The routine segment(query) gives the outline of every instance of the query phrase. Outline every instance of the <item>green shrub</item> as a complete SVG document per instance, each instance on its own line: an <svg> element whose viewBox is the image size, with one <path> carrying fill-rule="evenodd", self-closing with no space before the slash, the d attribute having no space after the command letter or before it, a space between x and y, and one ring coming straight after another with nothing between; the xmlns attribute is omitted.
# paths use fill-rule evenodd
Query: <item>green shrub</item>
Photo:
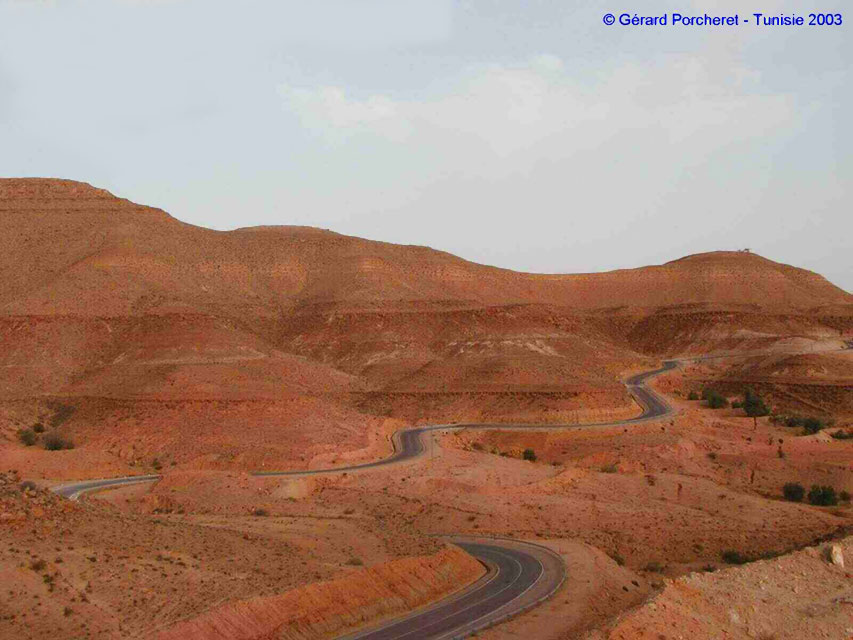
<svg viewBox="0 0 853 640"><path fill-rule="evenodd" d="M613 559L615 563L619 566L624 566L625 562L624 557L622 556L618 553L614 552L614 553L609 554L611 559Z"/></svg>
<svg viewBox="0 0 853 640"><path fill-rule="evenodd" d="M660 562L656 561L651 561L645 565L643 570L649 572L662 573L665 568Z"/></svg>
<svg viewBox="0 0 853 640"><path fill-rule="evenodd" d="M153 469L158 471L162 469L162 464L159 460L159 459L155 457L152 461L152 467Z"/></svg>
<svg viewBox="0 0 853 640"><path fill-rule="evenodd" d="M840 501L847 503L851 502L851 495L848 491L844 490L843 490L839 493L839 497Z"/></svg>
<svg viewBox="0 0 853 640"><path fill-rule="evenodd" d="M700 399L700 398L699 394L695 391L690 391L689 395L688 396L688 400L695 401Z"/></svg>
<svg viewBox="0 0 853 640"><path fill-rule="evenodd" d="M812 505L821 506L833 506L838 504L838 497L833 487L822 485L824 486L815 485L809 490L808 499Z"/></svg>
<svg viewBox="0 0 853 640"><path fill-rule="evenodd" d="M743 408L743 403L740 401L734 401L731 403L731 407L735 409L739 409Z"/></svg>
<svg viewBox="0 0 853 640"><path fill-rule="evenodd" d="M786 483L783 488L783 495L786 500L794 502L802 502L805 495L805 489L801 484L792 482L790 483Z"/></svg>
<svg viewBox="0 0 853 640"><path fill-rule="evenodd" d="M601 467L600 471L603 473L615 473L619 470L616 463L612 463Z"/></svg>
<svg viewBox="0 0 853 640"><path fill-rule="evenodd" d="M266 509L262 508L255 508L252 513L254 516L261 517L265 517L269 515L268 511Z"/></svg>
<svg viewBox="0 0 853 640"><path fill-rule="evenodd" d="M769 414L769 410L763 399L753 391L750 389L746 389L742 406L747 416L756 419L759 417L767 416Z"/></svg>
<svg viewBox="0 0 853 640"><path fill-rule="evenodd" d="M784 425L791 428L802 427L807 434L813 434L818 432L827 426L828 426L826 421L816 417L805 417L792 415L784 417Z"/></svg>
<svg viewBox="0 0 853 640"><path fill-rule="evenodd" d="M708 407L712 409L717 409L724 408L728 406L728 400L719 393L711 389L706 399Z"/></svg>
<svg viewBox="0 0 853 640"><path fill-rule="evenodd" d="M26 480L20 483L19 487L22 492L29 490L36 490L37 486L34 482L29 480Z"/></svg>
<svg viewBox="0 0 853 640"><path fill-rule="evenodd" d="M74 443L69 439L63 437L55 431L52 431L44 436L43 444L45 449L51 451L57 451L65 449L74 449Z"/></svg>
<svg viewBox="0 0 853 640"><path fill-rule="evenodd" d="M36 422L32 427L32 430L36 433L42 433L46 430L45 429L44 425L40 422Z"/></svg>
<svg viewBox="0 0 853 640"><path fill-rule="evenodd" d="M360 558L356 557L352 557L345 563L351 566L363 566L363 562Z"/></svg>
<svg viewBox="0 0 853 640"><path fill-rule="evenodd" d="M532 461L536 461L537 458L534 450L530 448L528 448L524 450L523 455L523 459L525 460Z"/></svg>
<svg viewBox="0 0 853 640"><path fill-rule="evenodd" d="M18 431L18 437L22 444L26 446L33 446L36 442L37 437L35 432L31 429L22 429Z"/></svg>
<svg viewBox="0 0 853 640"><path fill-rule="evenodd" d="M813 434L817 433L824 428L826 424L823 420L812 417L804 419L803 426L804 429L807 434Z"/></svg>
<svg viewBox="0 0 853 640"><path fill-rule="evenodd" d="M747 556L735 550L726 550L722 552L721 557L723 561L729 564L733 564L740 565L745 564L750 561Z"/></svg>
<svg viewBox="0 0 853 640"><path fill-rule="evenodd" d="M831 437L838 440L844 440L853 439L853 430L848 430L846 431L840 430L832 433Z"/></svg>
<svg viewBox="0 0 853 640"><path fill-rule="evenodd" d="M76 411L76 407L59 403L54 403L50 405L54 413L49 420L50 425L55 428L66 422Z"/></svg>

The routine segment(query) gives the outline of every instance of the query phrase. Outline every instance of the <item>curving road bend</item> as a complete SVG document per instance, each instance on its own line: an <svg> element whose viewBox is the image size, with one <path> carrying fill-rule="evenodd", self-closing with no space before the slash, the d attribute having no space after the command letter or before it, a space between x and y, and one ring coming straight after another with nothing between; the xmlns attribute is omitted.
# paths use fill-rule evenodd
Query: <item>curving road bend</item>
<svg viewBox="0 0 853 640"><path fill-rule="evenodd" d="M459 593L401 618L345 636L338 640L447 640L451 638L462 638L535 606L552 595L562 584L565 578L565 565L558 554L542 546L508 539L464 538L452 538L452 542L480 560L488 569L487 574L473 585Z"/></svg>
<svg viewBox="0 0 853 640"><path fill-rule="evenodd" d="M538 545L509 539L451 538L453 542L480 560L489 569L484 577L464 590L427 607L346 637L342 640L446 640L465 637L535 606L549 597L561 586L566 576L564 563L556 553ZM658 375L674 369L682 362L749 355L745 354L702 356L665 361L661 368L637 374L625 380L626 388L643 410L638 417L621 421L587 424L463 424L431 425L398 431L393 436L394 453L385 459L369 463L329 469L271 472L255 472L256 476L293 476L345 472L378 467L415 459L426 451L423 436L426 432L454 429L544 430L629 425L661 419L673 414L672 408L662 396L646 386L646 382ZM55 492L74 501L86 493L119 486L156 481L160 476L150 475L86 481L61 485L53 488ZM853 349L853 340L843 348Z"/></svg>
<svg viewBox="0 0 853 640"><path fill-rule="evenodd" d="M430 432L445 430L559 430L569 428L579 428L629 425L661 419L672 414L672 408L664 398L645 385L647 381L656 376L676 368L680 361L670 359L660 368L631 376L625 382L628 391L643 410L639 416L629 419L609 422L593 423L559 424L468 423L459 423L439 425L429 425L401 430L394 433L392 437L394 452L391 456L377 461L349 466L310 470L253 472L254 476L303 476L355 471L374 468L414 459L424 454L426 450L423 435Z"/></svg>
<svg viewBox="0 0 853 640"><path fill-rule="evenodd" d="M377 461L349 466L310 470L253 472L257 476L304 476L356 471L388 465L414 459L424 454L426 450L423 435L433 431L452 430L527 430L534 431L616 426L625 426L662 419L673 414L673 409L666 399L647 386L647 382L657 376L672 370L685 363L728 358L736 358L767 355L768 351L752 351L748 352L694 356L664 361L662 367L630 376L624 382L628 391L643 410L640 415L629 419L597 423L551 424L474 423L458 423L439 425L428 425L401 430L394 433L392 437L394 452L388 457ZM853 350L853 340L845 342L843 347L826 351ZM776 355L809 353L813 351L774 351Z"/></svg>
<svg viewBox="0 0 853 640"><path fill-rule="evenodd" d="M535 606L552 595L562 584L566 577L565 567L559 555L542 546L509 539L454 538L450 540L484 563L488 570L483 578L463 591L430 606L370 629L346 636L346 640L448 640L452 638L462 638ZM534 430L623 425L627 425L659 419L673 413L667 401L645 385L648 380L677 366L678 361L667 361L661 368L635 375L625 380L626 387L643 410L640 416L622 421L588 424L469 424L431 425L398 431L393 436L394 453L385 459L374 462L330 469L274 472L255 472L255 476L294 476L355 471L389 465L417 458L426 451L423 435L432 431L451 429L501 429ZM73 500L87 493L115 487L160 480L159 474L87 481L62 485L52 488L54 492Z"/></svg>
<svg viewBox="0 0 853 640"><path fill-rule="evenodd" d="M481 561L489 569L483 578L463 591L421 610L345 637L345 640L446 640L464 637L526 610L548 598L560 587L565 578L565 566L557 554L541 546L507 539L473 539L453 538L453 542ZM731 356L717 355L665 361L660 368L631 376L625 382L626 388L643 410L639 416L625 420L587 424L524 424L486 423L430 425L397 431L392 437L394 452L390 457L374 462L335 468L311 470L256 472L255 476L300 476L347 472L389 465L415 459L427 451L423 436L431 431L468 429L487 430L548 430L628 425L662 419L672 414L674 410L665 399L645 384L651 379L676 368L680 363ZM114 487L156 481L160 476L150 475L86 481L53 487L53 491L75 501L83 494Z"/></svg>
<svg viewBox="0 0 853 640"><path fill-rule="evenodd" d="M131 476L116 478L94 480L65 484L57 486L51 488L51 491L69 499L73 501L78 501L79 497L87 493L129 485L158 481L162 477L158 475L147 475L145 476Z"/></svg>

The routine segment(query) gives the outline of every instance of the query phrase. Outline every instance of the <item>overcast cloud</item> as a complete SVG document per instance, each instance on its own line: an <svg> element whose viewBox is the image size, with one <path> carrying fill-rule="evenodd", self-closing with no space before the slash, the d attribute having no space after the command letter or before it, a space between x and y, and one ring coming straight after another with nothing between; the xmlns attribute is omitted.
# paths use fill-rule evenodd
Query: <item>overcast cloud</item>
<svg viewBox="0 0 853 640"><path fill-rule="evenodd" d="M308 3L291 0L58 0L54 2L0 0L0 176L57 176L87 181L139 202L161 207L183 221L219 229L262 224L305 224L374 239L431 246L477 261L525 271L574 272L640 266L707 250L749 247L767 257L818 271L849 291L853 290L851 189L851 25L838 28L641 30L602 25L602 14L630 9L605 2L554 1L330 0ZM667 11L725 13L744 8L734 0L641 3L651 15ZM798 3L768 0L756 11L800 11ZM844 12L844 2L827 0L820 10Z"/></svg>

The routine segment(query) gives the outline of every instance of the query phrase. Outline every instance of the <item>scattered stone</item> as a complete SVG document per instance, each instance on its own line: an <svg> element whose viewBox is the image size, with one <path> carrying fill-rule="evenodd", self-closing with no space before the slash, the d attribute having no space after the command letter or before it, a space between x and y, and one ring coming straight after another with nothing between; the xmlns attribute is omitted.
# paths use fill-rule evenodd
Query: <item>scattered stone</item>
<svg viewBox="0 0 853 640"><path fill-rule="evenodd" d="M844 569L844 557L841 549L839 545L831 545L825 549L825 556L827 561Z"/></svg>

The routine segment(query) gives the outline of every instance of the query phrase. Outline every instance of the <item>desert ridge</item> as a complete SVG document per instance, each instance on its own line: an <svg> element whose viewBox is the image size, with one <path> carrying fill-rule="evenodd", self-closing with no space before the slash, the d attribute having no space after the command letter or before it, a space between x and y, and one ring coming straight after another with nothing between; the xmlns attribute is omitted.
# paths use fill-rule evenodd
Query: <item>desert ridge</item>
<svg viewBox="0 0 853 640"><path fill-rule="evenodd" d="M567 579L548 602L481 635L495 640L535 631L548 640L570 637L625 638L656 618L656 602L678 610L664 620L707 630L724 613L719 594L766 567L776 575L807 566L839 584L838 566L815 568L822 546L849 533L851 474L853 297L819 275L749 253L725 251L694 255L660 265L595 274L526 274L473 263L426 247L392 245L305 227L268 227L221 232L192 226L80 182L40 179L0 179L0 213L8 231L0 236L0 456L5 471L0 477L0 573L17 585L1 596L0 635L64 638L194 633L194 637L266 637L283 629L302 639L373 623L449 594L479 577L480 563L445 541L454 536L511 538L544 546L564 562ZM674 411L646 422L625 422L643 411L624 382L672 357L679 363L650 383ZM448 426L430 433L424 455L398 464L352 469L390 456L394 432L429 423ZM46 491L65 482L155 474L157 482L116 487L72 503ZM757 616L740 611L726 623L733 635L770 625L778 610L756 605ZM844 622L817 588L807 596L822 629L833 632ZM748 418L742 405L747 392L759 394L771 414ZM305 471L349 467L331 474L261 477L254 472ZM501 430L506 424L573 425L556 429ZM738 591L747 610L762 591L746 586ZM687 599L704 618L694 626ZM355 587L363 600L335 595ZM485 422L495 429L455 428Z"/></svg>

